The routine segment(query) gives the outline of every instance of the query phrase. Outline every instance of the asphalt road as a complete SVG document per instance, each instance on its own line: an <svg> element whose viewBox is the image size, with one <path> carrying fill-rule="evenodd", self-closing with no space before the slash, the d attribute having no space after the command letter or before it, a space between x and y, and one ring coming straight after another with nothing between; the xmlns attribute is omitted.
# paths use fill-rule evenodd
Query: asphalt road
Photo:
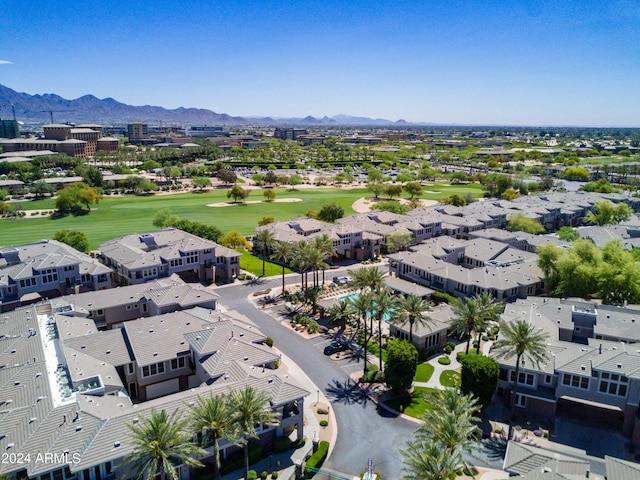
<svg viewBox="0 0 640 480"><path fill-rule="evenodd" d="M412 436L417 424L401 417L393 416L376 406L349 378L347 370L323 354L321 346L315 345L279 323L276 319L254 306L248 297L256 291L281 286L281 276L261 280L258 284L237 283L215 289L220 296L220 304L229 310L235 310L251 319L256 323L264 334L274 339L274 345L297 364L322 391L329 400L334 411L338 427L338 436L331 456L324 466L333 470L356 476L366 470L368 458L372 459L375 471L379 472L383 478L397 479L402 477L402 457L399 451ZM469 458L472 464L494 467L498 466L491 459ZM346 274L345 269L327 271L328 282L335 275ZM299 283L301 275L289 275L286 280L287 284ZM315 391L306 401L315 401Z"/></svg>

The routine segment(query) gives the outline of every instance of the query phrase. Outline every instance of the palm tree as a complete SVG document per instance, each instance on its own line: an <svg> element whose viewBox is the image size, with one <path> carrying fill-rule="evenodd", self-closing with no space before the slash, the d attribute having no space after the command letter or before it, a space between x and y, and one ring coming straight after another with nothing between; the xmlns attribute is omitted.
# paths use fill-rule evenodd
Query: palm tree
<svg viewBox="0 0 640 480"><path fill-rule="evenodd" d="M282 292L284 295L285 289L285 265L292 261L293 250L292 245L286 242L275 242L273 248L273 252L270 258L282 264Z"/></svg>
<svg viewBox="0 0 640 480"><path fill-rule="evenodd" d="M407 473L403 478L406 480L451 480L457 477L456 472L459 468L462 462L462 456L459 450L452 451L441 447L438 443L427 440L417 440L408 442L406 449L401 450L404 460L404 464L403 471Z"/></svg>
<svg viewBox="0 0 640 480"><path fill-rule="evenodd" d="M379 369L383 371L382 356L382 323L384 316L396 306L396 298L392 295L390 293L387 288L381 288L374 293L373 298L373 304L374 312L378 325ZM370 334L373 335L372 328Z"/></svg>
<svg viewBox="0 0 640 480"><path fill-rule="evenodd" d="M358 328L355 330L357 335L360 325L360 320L362 320L364 327L364 358L365 370L366 372L367 354L367 321L369 318L373 309L373 295L369 292L362 292L357 296L349 298L350 303L359 320L358 323Z"/></svg>
<svg viewBox="0 0 640 480"><path fill-rule="evenodd" d="M331 322L335 324L340 326L341 330L345 329L348 322L352 318L353 313L350 302L346 299L343 299L339 301L339 303L335 304L328 310L328 314Z"/></svg>
<svg viewBox="0 0 640 480"><path fill-rule="evenodd" d="M475 299L470 297L466 297L456 299L452 306L453 308L454 317L451 324L451 328L457 332L459 336L463 338L466 336L467 342L465 353L468 355L471 338L471 334L477 326L480 313L478 305Z"/></svg>
<svg viewBox="0 0 640 480"><path fill-rule="evenodd" d="M272 410L269 406L270 400L268 395L264 392L259 392L248 385L242 390L230 392L230 402L233 407L231 419L235 429L237 430L237 444L243 446L244 460L244 479L248 478L248 456L249 438L259 438L256 430L256 426L264 425L269 426L273 426L278 424L277 413Z"/></svg>
<svg viewBox="0 0 640 480"><path fill-rule="evenodd" d="M494 297L489 292L484 292L474 297L479 311L479 318L475 328L477 332L477 342L476 353L480 354L480 346L482 335L489 325L497 323L504 308L502 304L496 302Z"/></svg>
<svg viewBox="0 0 640 480"><path fill-rule="evenodd" d="M430 310L431 303L414 294L410 294L406 296L401 297L397 303L397 313L404 321L408 321L410 329L409 334L409 341L413 344L413 330L414 324L418 324L418 326L425 326L430 323L432 323L432 319L425 314Z"/></svg>
<svg viewBox="0 0 640 480"><path fill-rule="evenodd" d="M313 240L313 245L320 253L324 261L325 260L332 257L336 254L332 239L326 234L323 234ZM325 264L321 267L322 269L323 278L322 280L323 286L325 283L325 269L329 266Z"/></svg>
<svg viewBox="0 0 640 480"><path fill-rule="evenodd" d="M299 270L302 276L301 286L303 290L306 288L306 274L310 266L308 258L310 250L310 246L308 242L304 240L301 240L293 245L292 264L296 266Z"/></svg>
<svg viewBox="0 0 640 480"><path fill-rule="evenodd" d="M373 267L369 267L361 268L352 272L353 283L355 287L361 290L369 289L371 291L376 291L382 288L384 284L384 278L385 274L375 266Z"/></svg>
<svg viewBox="0 0 640 480"><path fill-rule="evenodd" d="M258 231L253 240L254 248L261 252L262 262L262 276L265 277L265 258L269 253L273 246L275 241L275 235L273 231L267 227Z"/></svg>
<svg viewBox="0 0 640 480"><path fill-rule="evenodd" d="M500 331L502 337L492 345L498 358L510 359L516 356L514 386L510 401L511 407L511 416L514 416L515 405L517 398L517 389L521 364L521 360L527 360L533 365L539 368L540 363L547 360L547 352L544 346L549 335L540 329L536 329L534 325L523 320L519 320L511 323L501 322Z"/></svg>
<svg viewBox="0 0 640 480"><path fill-rule="evenodd" d="M202 463L193 458L193 455L204 455L206 451L194 444L185 432L186 422L178 419L179 413L177 409L169 416L164 409L159 412L152 410L149 418L141 418L140 423L127 425L131 433L131 440L135 450L125 458L125 463L131 465L127 478L131 475L137 480L143 479L147 480L154 479L159 472L161 480L168 478L178 480L179 476L175 465L185 464L190 467L203 467Z"/></svg>
<svg viewBox="0 0 640 480"><path fill-rule="evenodd" d="M215 396L212 394L209 398L198 397L195 405L191 406L191 422L195 430L203 433L203 435L208 441L213 443L214 465L214 480L220 480L220 455L219 440L229 435L232 426L231 417L232 410L227 395L219 395Z"/></svg>

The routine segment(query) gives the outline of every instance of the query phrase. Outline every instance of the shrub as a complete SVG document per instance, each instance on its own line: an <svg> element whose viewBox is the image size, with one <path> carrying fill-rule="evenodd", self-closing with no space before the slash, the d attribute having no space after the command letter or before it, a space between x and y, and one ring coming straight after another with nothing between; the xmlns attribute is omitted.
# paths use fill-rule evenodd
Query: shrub
<svg viewBox="0 0 640 480"><path fill-rule="evenodd" d="M278 477L278 471L273 471L271 474L271 478L274 480L276 480Z"/></svg>
<svg viewBox="0 0 640 480"><path fill-rule="evenodd" d="M444 365L448 365L451 363L451 359L449 357L443 356L438 358L438 363Z"/></svg>
<svg viewBox="0 0 640 480"><path fill-rule="evenodd" d="M374 371L368 372L362 377L360 378L361 382L366 383L381 383L385 381L385 376L383 371L375 370Z"/></svg>
<svg viewBox="0 0 640 480"><path fill-rule="evenodd" d="M307 460L304 473L306 479L312 478L315 473L310 469L320 468L325 460L328 453L329 446L329 442L325 441L320 441L318 447L317 451Z"/></svg>
<svg viewBox="0 0 640 480"><path fill-rule="evenodd" d="M262 480L266 480L268 476L269 475L267 471L262 471L260 477Z"/></svg>
<svg viewBox="0 0 640 480"><path fill-rule="evenodd" d="M318 408L317 411L318 414L323 415L327 415L329 411L323 408Z"/></svg>
<svg viewBox="0 0 640 480"><path fill-rule="evenodd" d="M319 423L321 427L327 427L329 424L328 420L321 420Z"/></svg>
<svg viewBox="0 0 640 480"><path fill-rule="evenodd" d="M257 478L257 472L254 470L248 470L248 473L247 480L256 480Z"/></svg>
<svg viewBox="0 0 640 480"><path fill-rule="evenodd" d="M455 342L450 341L446 343L445 348L450 348L450 351L452 351L454 350L456 346Z"/></svg>
<svg viewBox="0 0 640 480"><path fill-rule="evenodd" d="M453 296L443 292L436 291L432 293L431 298L432 302L435 304L443 303L452 304L455 299Z"/></svg>
<svg viewBox="0 0 640 480"><path fill-rule="evenodd" d="M289 437L283 436L284 437L279 437L274 439L273 446L275 454L276 453L281 453L286 451L292 448L292 443Z"/></svg>
<svg viewBox="0 0 640 480"><path fill-rule="evenodd" d="M379 370L379 369L378 365L371 363L370 363L365 366L365 372L374 372Z"/></svg>
<svg viewBox="0 0 640 480"><path fill-rule="evenodd" d="M230 455L227 459L222 461L221 466L221 472L223 475L239 469L243 467L243 454L242 450L239 450ZM262 456L262 450L260 445L249 445L249 464L252 465L258 462Z"/></svg>
<svg viewBox="0 0 640 480"><path fill-rule="evenodd" d="M263 344L267 345L269 347L273 347L274 341L272 337L267 336L263 342Z"/></svg>

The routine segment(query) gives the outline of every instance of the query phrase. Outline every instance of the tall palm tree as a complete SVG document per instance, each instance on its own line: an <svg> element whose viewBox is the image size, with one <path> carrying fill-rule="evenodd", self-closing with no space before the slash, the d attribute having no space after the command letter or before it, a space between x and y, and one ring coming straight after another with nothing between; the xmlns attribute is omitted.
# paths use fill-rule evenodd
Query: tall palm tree
<svg viewBox="0 0 640 480"><path fill-rule="evenodd" d="M431 303L414 294L410 294L400 298L397 303L397 308L396 312L398 316L409 323L410 330L409 333L409 341L413 344L413 330L414 324L421 326L425 326L430 323L432 323L432 319L427 314L431 307Z"/></svg>
<svg viewBox="0 0 640 480"><path fill-rule="evenodd" d="M282 264L282 292L284 295L285 289L285 265L292 261L293 253L293 249L291 244L285 242L275 241L273 247L273 252L270 258Z"/></svg>
<svg viewBox="0 0 640 480"><path fill-rule="evenodd" d="M258 250L261 254L262 260L262 276L265 277L265 260L268 255L270 251L273 247L275 242L275 234L269 227L259 230L255 236L253 241L254 249Z"/></svg>
<svg viewBox="0 0 640 480"><path fill-rule="evenodd" d="M237 432L236 442L243 447L244 459L244 479L248 478L248 471L249 467L248 456L249 439L259 437L255 426L265 425L266 426L273 426L278 424L277 413L272 410L269 405L270 400L268 395L264 392L259 392L247 385L244 389L230 392L230 402L233 406L232 417L232 422Z"/></svg>
<svg viewBox="0 0 640 480"><path fill-rule="evenodd" d="M352 318L353 312L350 302L346 299L342 299L338 303L333 305L327 312L331 322L337 325L339 325L341 330L345 329L348 322Z"/></svg>
<svg viewBox="0 0 640 480"><path fill-rule="evenodd" d="M349 298L352 308L359 319L356 333L357 335L360 325L360 319L363 323L364 353L364 361L365 369L366 371L367 357L367 321L370 317L374 307L373 294L369 292L362 292L357 296Z"/></svg>
<svg viewBox="0 0 640 480"><path fill-rule="evenodd" d="M482 335L490 325L497 323L504 308L503 304L496 302L495 298L488 292L484 292L474 297L479 311L479 319L475 329L477 332L477 342L476 353L480 354L480 346Z"/></svg>
<svg viewBox="0 0 640 480"><path fill-rule="evenodd" d="M219 440L230 435L232 424L231 418L232 408L226 395L213 395L213 394L206 398L198 396L195 405L191 406L191 422L195 431L202 432L204 437L209 441L213 443L214 465L214 480L220 480L220 455Z"/></svg>
<svg viewBox="0 0 640 480"><path fill-rule="evenodd" d="M462 456L459 450L452 451L441 447L438 443L430 440L420 439L408 442L406 449L401 450L404 460L404 464L403 471L407 473L403 478L406 480L453 480L457 475L456 473L462 462Z"/></svg>
<svg viewBox="0 0 640 480"><path fill-rule="evenodd" d="M391 294L387 288L382 288L374 292L373 297L373 312L378 324L378 336L379 358L379 369L383 371L382 356L382 323L386 314L388 314L392 309L396 307L396 298ZM371 329L371 335L373 335L373 329Z"/></svg>
<svg viewBox="0 0 640 480"><path fill-rule="evenodd" d="M293 245L292 264L296 266L299 270L302 276L301 285L303 291L306 287L306 274L310 268L310 264L308 259L310 250L311 248L309 243L305 240L301 240Z"/></svg>
<svg viewBox="0 0 640 480"><path fill-rule="evenodd" d="M457 332L462 338L466 337L467 341L465 353L469 352L471 337L471 333L475 330L479 317L480 313L478 305L475 299L470 297L466 297L456 299L452 306L453 308L454 317L451 324L451 328Z"/></svg>
<svg viewBox="0 0 640 480"><path fill-rule="evenodd" d="M327 234L323 234L319 236L314 238L313 244L315 248L319 251L324 261L331 258L336 255L336 250L333 245L333 241ZM324 286L325 282L325 269L329 266L325 264L321 267L322 269L322 277L323 275L322 283Z"/></svg>
<svg viewBox="0 0 640 480"><path fill-rule="evenodd" d="M515 405L517 398L517 388L521 364L521 360L526 360L539 369L540 363L546 361L548 357L545 346L548 335L540 329L536 329L534 325L524 320L518 320L510 323L501 322L500 330L501 338L493 344L493 348L498 358L510 359L516 356L515 369L515 380L510 402L511 406L511 416L514 416Z"/></svg>
<svg viewBox="0 0 640 480"><path fill-rule="evenodd" d="M152 410L150 416L146 418L141 418L140 423L127 425L131 433L131 441L134 447L134 451L125 458L125 463L131 465L127 478L131 475L137 480L147 480L154 479L159 472L162 480L168 478L178 480L178 473L175 465L185 464L190 467L203 467L202 463L193 458L194 455L204 455L206 451L194 444L190 439L190 435L185 433L186 422L178 419L179 413L176 409L170 416L164 409L159 412Z"/></svg>

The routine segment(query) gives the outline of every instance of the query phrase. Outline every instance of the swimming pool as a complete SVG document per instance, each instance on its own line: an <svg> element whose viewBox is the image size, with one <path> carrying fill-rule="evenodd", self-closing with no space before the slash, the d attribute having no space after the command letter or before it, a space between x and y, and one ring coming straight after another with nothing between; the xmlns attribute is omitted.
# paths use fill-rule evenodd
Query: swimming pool
<svg viewBox="0 0 640 480"><path fill-rule="evenodd" d="M340 300L348 300L355 299L360 295L357 293L352 293L339 297ZM383 321L388 322L391 318L391 316L395 310L395 308L393 308L386 312L383 316Z"/></svg>

